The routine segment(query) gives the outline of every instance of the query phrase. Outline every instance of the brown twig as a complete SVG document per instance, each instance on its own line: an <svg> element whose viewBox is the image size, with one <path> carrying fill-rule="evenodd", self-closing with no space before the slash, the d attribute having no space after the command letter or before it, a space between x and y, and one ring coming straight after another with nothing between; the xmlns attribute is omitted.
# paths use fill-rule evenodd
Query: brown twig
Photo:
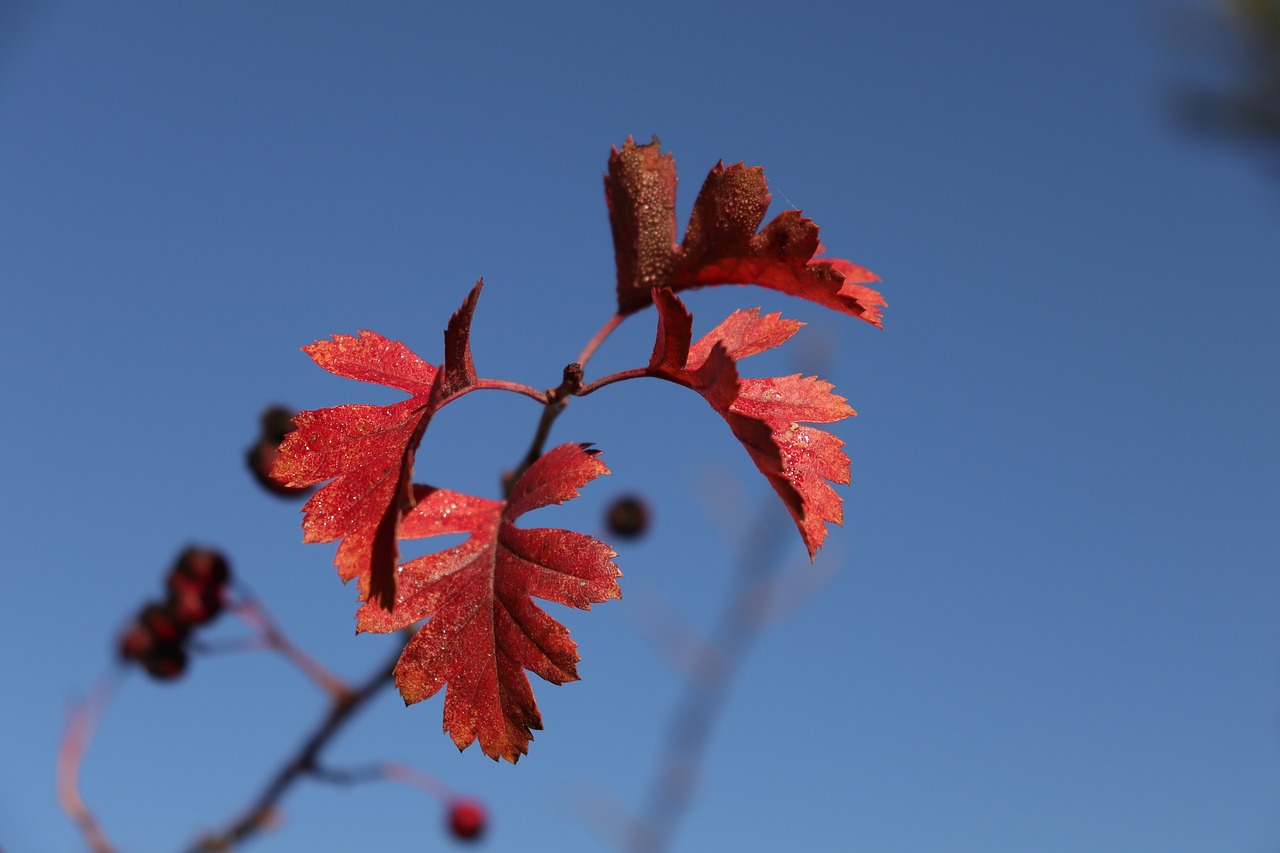
<svg viewBox="0 0 1280 853"><path fill-rule="evenodd" d="M576 362L584 368L597 349L628 315L614 314L601 328L586 345L578 358Z"/></svg>
<svg viewBox="0 0 1280 853"><path fill-rule="evenodd" d="M545 391L545 406L541 415L528 451L517 468L503 476L504 496L509 497L515 484L541 455L553 423L566 406L568 398L578 392L582 388L583 369L580 363L574 362L564 368L562 381L559 386Z"/></svg>
<svg viewBox="0 0 1280 853"><path fill-rule="evenodd" d="M316 779L340 785L356 784L371 781L394 781L424 791L441 802L446 803L456 798L455 792L443 781L420 770L398 762L388 761L377 764L354 768L315 768L311 773Z"/></svg>
<svg viewBox="0 0 1280 853"><path fill-rule="evenodd" d="M361 708L383 687L392 682L395 665L399 658L401 650L397 649L394 655L358 688L333 698L327 713L315 730L305 738L292 758L281 767L252 804L223 831L201 837L190 849L190 853L214 853L232 849L240 842L269 826L276 812L277 803L301 777L315 773L320 755L324 749L354 713Z"/></svg>

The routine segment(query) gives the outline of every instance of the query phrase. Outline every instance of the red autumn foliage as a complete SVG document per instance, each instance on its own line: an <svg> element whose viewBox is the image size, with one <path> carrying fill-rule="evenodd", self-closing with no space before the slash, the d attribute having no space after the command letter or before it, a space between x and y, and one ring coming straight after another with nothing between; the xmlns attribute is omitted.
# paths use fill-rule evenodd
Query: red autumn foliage
<svg viewBox="0 0 1280 853"><path fill-rule="evenodd" d="M307 487L332 479L304 504L304 542L327 542L342 539L334 561L342 580L359 579L361 598L372 598L388 609L394 603L397 528L401 518L414 506L411 479L416 451L433 413L476 386L469 341L470 325L482 283L477 283L445 330L445 358L442 370L426 363L399 341L392 341L367 330L356 336L334 335L332 341L319 341L303 348L319 366L339 376L390 386L409 392L411 398L390 406L348 405L299 413L294 420L297 429L285 438L270 476L288 487Z"/></svg>
<svg viewBox="0 0 1280 853"><path fill-rule="evenodd" d="M781 319L779 314L759 315L759 310L737 311L695 343L691 343L692 317L679 299L667 290L653 292L659 315L658 335L647 373L697 390L723 418L786 505L813 559L826 538L825 522L843 523L842 501L826 481L845 484L850 481L849 460L842 450L843 442L826 432L800 423L830 423L855 414L842 397L831 393L832 385L814 377L790 376L762 379L739 378L736 364L739 359L779 346L796 333L802 323Z"/></svg>
<svg viewBox="0 0 1280 853"><path fill-rule="evenodd" d="M557 685L578 679L579 652L567 628L535 603L534 598L583 609L621 596L614 550L590 536L565 530L515 526L523 514L578 497L580 488L609 471L589 444L565 444L542 453L552 423L570 400L623 380L653 376L696 390L719 413L789 510L812 559L825 542L828 523L843 523L842 501L831 486L850 482L849 462L839 438L807 424L832 423L856 414L825 380L797 375L758 379L739 376L738 361L785 344L803 324L755 309L736 311L695 342L692 317L676 293L718 284L758 284L879 325L884 299L867 285L878 278L847 260L819 258L818 228L798 211L785 211L758 231L771 201L761 168L716 164L696 199L682 244L675 239L675 161L654 142L637 146L630 138L609 159L605 188L615 245L618 309L565 370L559 385L543 391L513 382L476 376L469 333L482 282L477 283L447 325L440 367L423 360L402 343L366 330L303 347L314 362L335 375L397 388L410 396L393 405L345 405L299 413L274 406L263 415L262 434L247 455L255 477L277 494L295 495L320 486L304 507L304 542L340 542L334 562L343 581L359 581L358 631L388 633L417 627L403 648L361 685L345 684L288 641L251 597L228 597L231 570L221 553L202 548L185 549L166 579L166 601L145 604L118 639L119 657L164 682L184 674L197 632L227 607L257 631L257 645L278 651L330 694L330 711L245 814L191 849L227 849L271 823L281 796L298 779L312 774L336 781L415 777L387 763L371 771L345 771L320 764L319 755L355 710L393 679L407 705L444 691L444 728L460 751L477 741L485 755L517 763L543 723L526 671ZM501 476L507 498L498 501L411 482L417 452L433 414L465 394L484 387L532 396L543 408L531 446L519 465ZM657 336L649 363L584 384L586 362L620 322L654 303ZM59 798L94 850L112 850L79 795L75 778L92 722L80 712L65 738L59 761ZM701 709L717 705L729 680L717 676L715 684L690 686L702 696L673 731L696 720L697 738L677 737L679 768L695 770L709 719ZM612 536L634 539L649 530L651 512L646 501L629 495L614 501L605 518ZM477 841L487 829L486 809L475 799L451 799L446 816L448 829L460 841ZM466 533L463 544L400 563L398 541ZM444 786L418 775L420 786L444 798ZM754 582L745 599L755 611L760 584Z"/></svg>
<svg viewBox="0 0 1280 853"><path fill-rule="evenodd" d="M581 486L608 471L592 449L567 443L541 456L515 484L509 501L496 501L441 489L420 488L417 506L400 522L402 538L420 538L452 533L469 533L468 541L456 547L406 562L400 567L397 600L391 613L368 602L358 612L358 630L386 633L429 619L408 643L395 669L396 684L407 704L423 701L447 685L443 725L460 750L478 739L486 755L514 762L527 752L532 730L543 728L526 669L555 684L577 680L578 651L567 630L532 602L532 596L583 609L621 595L613 550L587 535L556 529L522 529L514 522L526 512L576 497Z"/></svg>
<svg viewBox="0 0 1280 853"><path fill-rule="evenodd" d="M883 296L866 285L879 280L873 273L848 261L814 257L821 252L817 226L795 209L782 212L757 233L771 201L762 168L718 163L709 174L694 204L683 242L676 243L675 205L677 180L673 155L662 153L656 136L650 144L638 145L629 137L621 150L613 149L604 182L615 248L619 314L631 314L650 305L655 287L675 292L709 285L755 284L793 295L880 326Z"/></svg>
<svg viewBox="0 0 1280 853"><path fill-rule="evenodd" d="M787 507L812 558L825 541L828 522L843 523L842 504L831 483L849 483L849 461L838 438L807 424L836 422L855 413L823 380L797 375L759 379L739 377L737 361L785 343L802 324L757 310L736 312L694 343L691 316L675 293L708 285L754 283L817 303L879 326L884 299L867 285L877 278L849 261L819 258L818 228L796 211L785 211L759 230L771 198L760 168L714 166L698 196L682 243L675 243L675 168L672 156L629 140L609 158L605 187L615 245L618 311L583 352L581 363L622 319L656 302L658 317L656 344L649 364L582 385L582 364L570 364L559 387L544 392L476 375L470 348L470 326L481 286L477 284L447 326L442 366L435 368L400 343L368 331L303 347L318 365L337 375L402 389L410 398L389 406L349 405L299 413L270 474L287 487L303 488L327 482L304 506L304 542L341 541L334 561L342 580L359 580L359 630L390 633L425 619L395 667L396 682L407 703L419 702L446 687L444 726L460 749L478 740L485 754L515 762L542 724L525 669L557 684L577 679L578 653L565 628L532 603L532 596L582 608L620 595L612 550L590 537L561 530L522 530L513 521L531 509L574 498L578 488L608 470L580 445L565 445L539 457L547 427L571 395L585 396L604 384L647 375L693 388L720 414ZM528 394L547 407L522 474L517 470L509 500L497 501L411 483L415 457L430 420L441 407L477 388L498 388ZM399 565L398 539L469 533L465 544Z"/></svg>

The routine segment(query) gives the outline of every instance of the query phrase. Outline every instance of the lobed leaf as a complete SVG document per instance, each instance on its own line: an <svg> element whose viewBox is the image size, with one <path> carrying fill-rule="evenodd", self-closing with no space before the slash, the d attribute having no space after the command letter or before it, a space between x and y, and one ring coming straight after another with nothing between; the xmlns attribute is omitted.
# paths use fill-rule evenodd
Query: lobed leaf
<svg viewBox="0 0 1280 853"><path fill-rule="evenodd" d="M477 381L469 345L470 324L483 282L477 282L445 331L445 359L441 370L424 361L402 343L365 330L357 336L339 335L303 348L318 365L339 376L394 387L409 393L410 398L390 406L351 405L301 412L294 419L297 429L286 436L269 476L289 487L307 487L331 480L302 506L304 543L342 541L333 561L343 582L358 579L361 599L370 599L388 609L395 601L398 526L415 502L411 481L416 452L430 419L439 408L472 389Z"/></svg>
<svg viewBox="0 0 1280 853"><path fill-rule="evenodd" d="M358 612L358 630L386 633L428 620L407 644L395 669L396 684L407 704L420 702L445 687L444 727L460 750L478 740L485 755L517 762L542 724L526 669L555 684L576 680L579 655L567 629L532 602L533 597L583 609L621 595L613 550L589 536L558 529L521 529L513 522L526 511L575 498L580 487L608 470L594 452L581 445L567 444L553 449L536 461L517 482L509 501L495 501L450 491L422 488L418 502L399 527L401 538L418 538L465 531L471 536L459 546L409 561L398 568L399 587L394 608L389 612L366 602Z"/></svg>
<svg viewBox="0 0 1280 853"><path fill-rule="evenodd" d="M850 463L840 440L828 433L801 423L831 423L856 414L843 398L832 393L832 385L815 377L790 376L760 379L739 378L736 360L777 346L789 339L801 325L775 313L760 317L758 309L736 312L696 342L690 342L692 318L680 299L667 290L653 291L659 314L658 336L646 374L684 385L699 392L727 423L788 509L812 558L825 542L826 522L843 523L842 501L828 483L848 484Z"/></svg>
<svg viewBox="0 0 1280 853"><path fill-rule="evenodd" d="M676 292L704 286L728 284L755 284L793 295L880 326L885 301L879 292L867 286L879 279L871 272L846 260L820 258L819 228L795 210L784 211L757 233L771 200L762 168L718 163L709 174L696 199L683 242L676 244L675 204L677 180L673 156L661 153L657 138L647 145L636 145L629 136L622 149L613 148L605 178L605 188L615 249L619 314L631 314L651 304L654 287Z"/></svg>

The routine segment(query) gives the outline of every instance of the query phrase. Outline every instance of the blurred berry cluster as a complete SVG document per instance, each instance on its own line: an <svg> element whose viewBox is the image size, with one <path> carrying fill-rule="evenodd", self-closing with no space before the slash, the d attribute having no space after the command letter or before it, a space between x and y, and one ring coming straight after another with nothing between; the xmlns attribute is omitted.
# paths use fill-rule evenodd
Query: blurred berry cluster
<svg viewBox="0 0 1280 853"><path fill-rule="evenodd" d="M221 553L207 548L189 547L180 554L166 577L167 595L165 601L146 603L124 631L120 639L119 654L124 661L141 665L152 677L161 680L171 680L182 674L187 666L187 642L193 630L212 621L222 611L231 574L227 560Z"/></svg>

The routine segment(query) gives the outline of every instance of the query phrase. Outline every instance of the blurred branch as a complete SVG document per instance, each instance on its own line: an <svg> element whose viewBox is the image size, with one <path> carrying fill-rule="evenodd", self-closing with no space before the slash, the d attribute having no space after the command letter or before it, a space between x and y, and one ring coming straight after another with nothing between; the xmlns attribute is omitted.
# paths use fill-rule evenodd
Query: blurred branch
<svg viewBox="0 0 1280 853"><path fill-rule="evenodd" d="M710 639L694 662L694 671L669 722L664 750L648 791L639 822L634 823L625 841L625 848L640 853L667 850L687 812L698 783L710 738L720 717L732 683L758 636L771 599L772 584L768 582L778 570L784 545L790 538L790 518L776 506L771 493L755 524L749 526L738 556L733 588L722 609Z"/></svg>
<svg viewBox="0 0 1280 853"><path fill-rule="evenodd" d="M115 849L88 808L79 791L79 771L88 746L114 691L114 680L106 679L101 682L84 701L75 703L70 710L67 725L59 747L56 774L56 788L59 802L83 835L87 845L93 853L115 853Z"/></svg>
<svg viewBox="0 0 1280 853"><path fill-rule="evenodd" d="M423 791L442 802L448 802L457 796L443 780L399 762L388 761L363 767L339 769L317 767L312 775L319 780L339 785L357 784L372 781L388 781L397 782Z"/></svg>
<svg viewBox="0 0 1280 853"><path fill-rule="evenodd" d="M278 652L307 676L336 701L342 701L351 694L351 690L343 681L332 674L316 660L293 643L282 631L272 615L257 598L246 592L242 592L241 599L230 609L236 616L258 634L264 646Z"/></svg>
<svg viewBox="0 0 1280 853"><path fill-rule="evenodd" d="M1228 137L1257 147L1274 159L1274 165L1280 169L1280 0L1222 0L1220 14L1206 27L1197 27L1195 34L1198 43L1210 42L1222 50L1214 50L1216 63L1227 67L1214 69L1216 78L1226 72L1226 82L1183 84L1176 93L1174 103L1177 114L1186 126L1195 131L1221 137Z"/></svg>
<svg viewBox="0 0 1280 853"><path fill-rule="evenodd" d="M353 690L334 696L326 715L313 732L307 736L293 757L284 764L253 803L223 831L202 837L190 848L192 853L213 853L232 849L242 840L270 826L276 814L276 805L293 784L303 776L317 774L319 755L353 714L367 703L380 689L393 682L393 670L402 650L398 648L388 661L361 686Z"/></svg>
<svg viewBox="0 0 1280 853"><path fill-rule="evenodd" d="M769 491L753 522L739 527L724 518L731 542L738 543L732 586L708 638L700 643L689 640L692 651L676 658L690 663L684 691L669 721L663 751L651 781L639 819L624 823L622 847L635 853L659 853L670 847L693 800L714 730L721 717L734 681L762 632L792 613L833 575L829 570L815 577L799 571L800 582L789 575L780 576L786 551L795 536L791 519ZM835 357L831 338L815 337L796 356L796 367L806 373L819 374ZM703 492L713 498L707 512L714 514L721 491L704 486ZM603 821L609 810L599 808L597 822L616 827L618 820ZM675 624L669 612L667 625Z"/></svg>

